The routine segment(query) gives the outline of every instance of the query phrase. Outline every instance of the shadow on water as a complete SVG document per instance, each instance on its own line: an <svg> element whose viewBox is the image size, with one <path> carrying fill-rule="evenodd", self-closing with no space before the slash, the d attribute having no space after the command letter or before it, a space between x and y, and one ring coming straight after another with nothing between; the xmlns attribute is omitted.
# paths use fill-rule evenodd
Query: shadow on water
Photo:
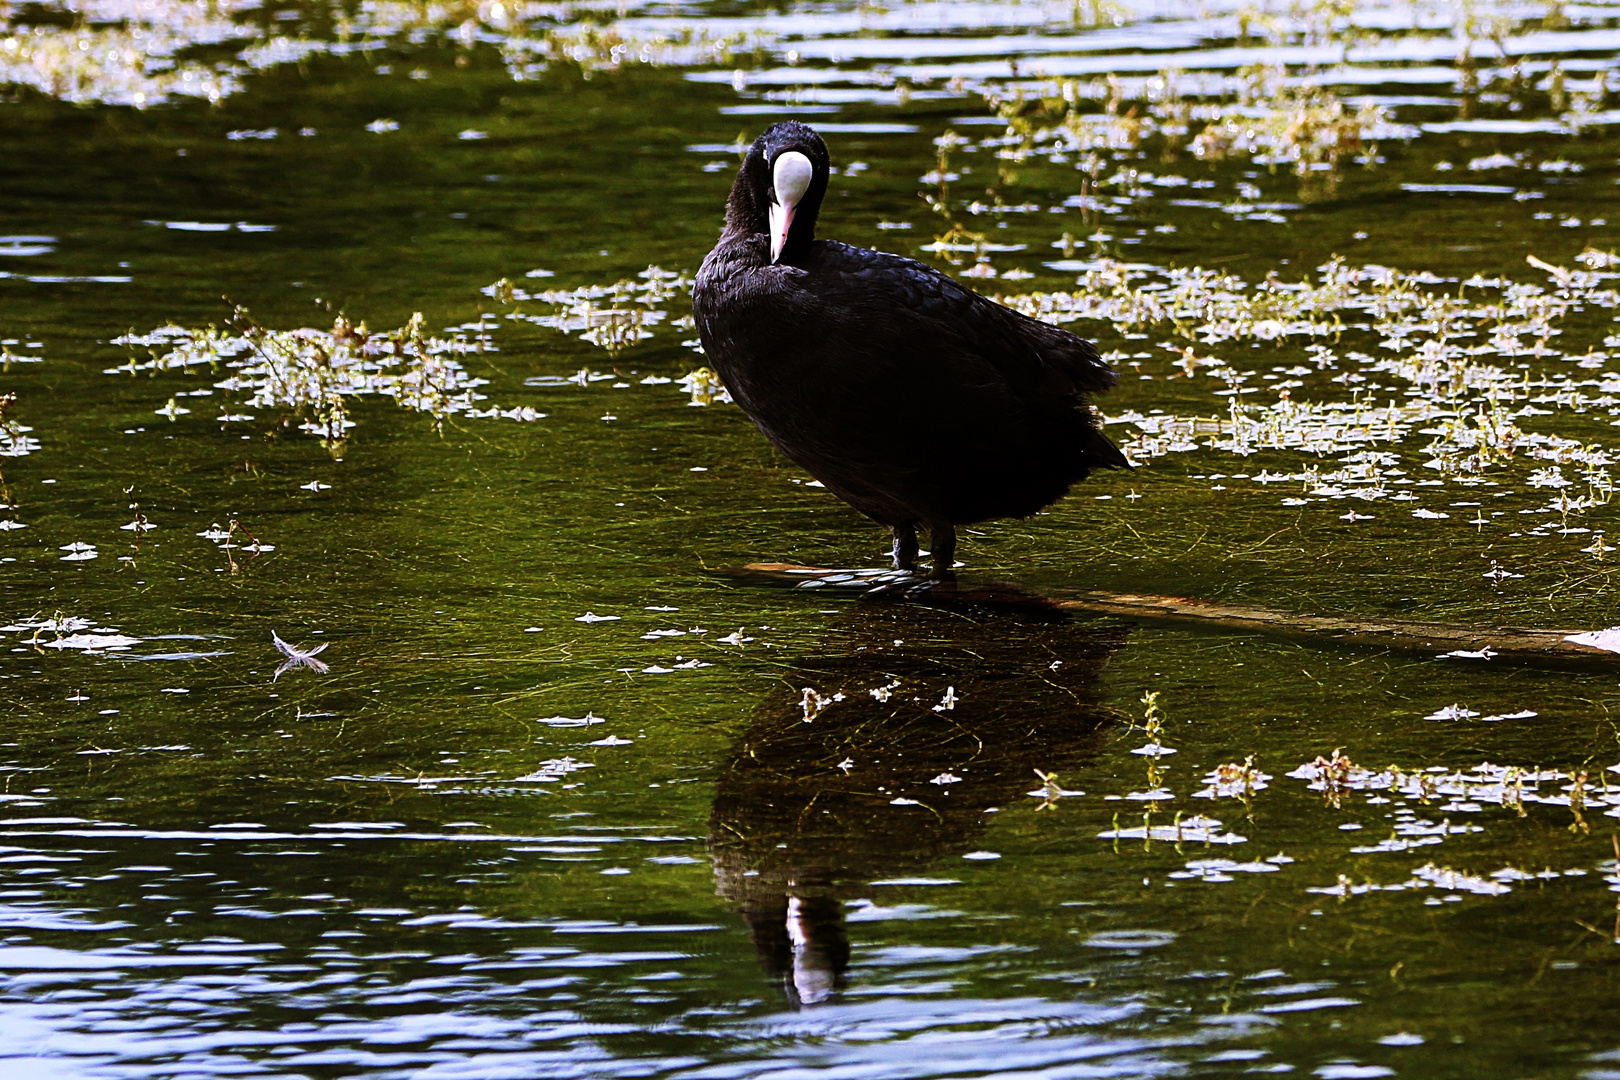
<svg viewBox="0 0 1620 1080"><path fill-rule="evenodd" d="M824 651L797 660L756 712L723 766L713 807L709 839L718 894L739 909L752 932L759 959L796 1007L826 1001L840 989L851 951L844 916L844 902L868 894L872 881L920 873L947 859L971 853L996 810L1041 784L1035 768L1070 770L1093 760L1118 713L1101 705L1100 677L1128 631L1075 625L1066 615L1033 607L942 606L876 601L856 604L828 629Z"/></svg>

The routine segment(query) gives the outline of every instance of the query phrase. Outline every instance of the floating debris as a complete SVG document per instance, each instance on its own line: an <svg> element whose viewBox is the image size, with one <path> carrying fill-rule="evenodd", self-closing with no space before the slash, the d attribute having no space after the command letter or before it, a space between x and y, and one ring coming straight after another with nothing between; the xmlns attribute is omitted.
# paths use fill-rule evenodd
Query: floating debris
<svg viewBox="0 0 1620 1080"><path fill-rule="evenodd" d="M603 718L595 717L593 713L587 712L584 717L576 718L564 716L557 716L536 719L537 723L548 726L569 728L576 727L586 727L606 722Z"/></svg>
<svg viewBox="0 0 1620 1080"><path fill-rule="evenodd" d="M1235 881L1234 874L1254 874L1279 872L1281 866L1269 860L1241 863L1227 859L1203 859L1188 861L1183 870L1170 872L1167 876L1172 879L1185 880L1190 879L1213 883Z"/></svg>
<svg viewBox="0 0 1620 1080"><path fill-rule="evenodd" d="M824 696L811 687L803 687L801 694L801 708L803 715L803 722L810 723L815 719L829 706L844 699L843 692L838 692L830 696Z"/></svg>
<svg viewBox="0 0 1620 1080"><path fill-rule="evenodd" d="M1307 892L1346 898L1376 892L1396 892L1428 888L1490 896L1504 895L1513 891L1505 880L1516 880L1528 876L1512 868L1504 868L1486 878L1431 863L1427 863L1413 870L1410 878L1404 881L1385 884L1367 882L1355 884L1343 874L1335 885L1323 887L1307 887Z"/></svg>
<svg viewBox="0 0 1620 1080"><path fill-rule="evenodd" d="M291 645L284 641L273 630L272 639L277 649L286 659L274 672L273 681L279 679L280 675L299 667L307 667L320 675L329 672L329 665L315 657L325 650L329 643L322 643L310 649L302 649Z"/></svg>
<svg viewBox="0 0 1620 1080"><path fill-rule="evenodd" d="M127 650L131 646L141 643L142 639L111 631L98 631L88 633L78 633L48 641L33 639L24 643L34 644L42 648L65 649L74 649L88 652L119 651Z"/></svg>
<svg viewBox="0 0 1620 1080"><path fill-rule="evenodd" d="M1535 718L1539 715L1535 710L1525 709L1510 713L1485 715L1479 718L1481 722L1498 722L1506 720L1511 720Z"/></svg>
<svg viewBox="0 0 1620 1080"><path fill-rule="evenodd" d="M1132 950L1162 947L1172 943L1179 937L1176 933L1169 931L1145 930L1118 930L1094 933L1084 939L1083 944L1089 947Z"/></svg>
<svg viewBox="0 0 1620 1080"><path fill-rule="evenodd" d="M1577 644L1585 645L1607 651L1620 653L1620 627L1613 627L1605 629L1571 635L1567 635L1564 640Z"/></svg>
<svg viewBox="0 0 1620 1080"><path fill-rule="evenodd" d="M71 633L94 626L93 621L80 617L59 615L48 619L33 618L20 620L0 627L0 632L47 631L62 633Z"/></svg>
<svg viewBox="0 0 1620 1080"><path fill-rule="evenodd" d="M1481 715L1478 711L1468 709L1460 705L1454 704L1437 710L1423 718L1430 720L1454 720L1472 718Z"/></svg>
<svg viewBox="0 0 1620 1080"><path fill-rule="evenodd" d="M554 783L579 770L594 768L594 764L577 760L571 757L556 758L541 762L536 770L525 775L514 778L512 782Z"/></svg>
<svg viewBox="0 0 1620 1080"><path fill-rule="evenodd" d="M1158 825L1147 825L1131 828L1116 828L1097 834L1102 839L1141 839L1145 841L1155 840L1173 843L1196 843L1230 845L1248 842L1246 837L1223 831L1222 822L1216 819L1197 815L1183 819L1178 815L1173 823Z"/></svg>

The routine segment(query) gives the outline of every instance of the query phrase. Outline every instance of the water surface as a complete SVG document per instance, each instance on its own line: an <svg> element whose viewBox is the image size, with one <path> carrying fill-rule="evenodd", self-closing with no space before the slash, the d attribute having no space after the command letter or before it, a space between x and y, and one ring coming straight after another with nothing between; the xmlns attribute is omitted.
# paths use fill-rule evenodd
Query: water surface
<svg viewBox="0 0 1620 1080"><path fill-rule="evenodd" d="M0 336L5 342L0 674L9 717L0 742L0 1058L14 1076L923 1076L1620 1076L1614 1032L1619 732L1612 667L1544 668L994 604L791 587L734 572L751 561L879 567L886 538L779 456L699 378L685 284L714 238L740 140L791 114L822 129L838 166L824 234L920 257L1096 340L1123 375L1101 408L1138 468L1092 479L1045 515L966 531L962 580L1057 597L1093 590L1193 596L1298 613L1593 631L1620 623L1611 577L1616 325L1614 206L1620 7L1515 5L1358 5L1354 13L1173 4L696 4L153 8L19 4L6 17ZM280 351L361 339L256 336L365 321L376 346L419 311L447 390L425 411L357 391L300 410L263 389Z"/></svg>

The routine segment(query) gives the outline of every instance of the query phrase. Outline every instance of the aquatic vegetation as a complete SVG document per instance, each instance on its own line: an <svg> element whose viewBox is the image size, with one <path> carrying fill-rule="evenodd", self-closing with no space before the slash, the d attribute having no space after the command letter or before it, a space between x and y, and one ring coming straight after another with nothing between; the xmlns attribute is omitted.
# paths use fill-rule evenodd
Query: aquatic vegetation
<svg viewBox="0 0 1620 1080"><path fill-rule="evenodd" d="M1219 765L1205 777L1206 787L1192 795L1197 798L1236 798L1247 802L1257 792L1266 788L1271 776L1254 768L1255 755L1249 755L1242 763L1230 762Z"/></svg>
<svg viewBox="0 0 1620 1080"><path fill-rule="evenodd" d="M643 26L625 21L601 23L582 22L554 26L539 34L514 33L500 41L501 54L513 79L534 78L555 63L577 65L587 75L614 71L631 64L690 67L733 64L737 55L750 53L770 39L764 30L758 27L717 32L696 23L670 26Z"/></svg>
<svg viewBox="0 0 1620 1080"><path fill-rule="evenodd" d="M33 429L18 422L6 414L16 401L15 394L0 394L0 458L16 458L25 456L41 448L39 441L26 434ZM16 509L15 498L6 480L4 469L0 467L0 510L10 511L10 516L0 519L0 534L25 528L26 524L15 520Z"/></svg>
<svg viewBox="0 0 1620 1080"><path fill-rule="evenodd" d="M1564 875L1554 872L1543 874L1529 874L1511 867L1505 867L1486 877L1428 863L1414 869L1407 880L1379 885L1371 882L1355 884L1343 874L1334 886L1306 888L1307 892L1346 898L1376 892L1397 892L1431 888L1448 892L1490 896L1504 895L1512 891L1509 881L1548 876L1557 878ZM1583 875L1586 871L1569 871Z"/></svg>
<svg viewBox="0 0 1620 1080"><path fill-rule="evenodd" d="M535 421L546 415L530 407L478 407L487 398L476 390L489 381L469 375L459 357L493 351L478 325L453 330L448 338L432 336L419 312L399 330L379 334L338 315L330 330L273 331L260 326L239 306L229 329L194 330L168 325L144 334L131 333L113 339L112 344L148 348L150 358L142 362L132 355L126 364L106 369L106 374L153 374L202 367L213 373L231 373L213 386L237 398L236 406L279 411L283 427L291 424L320 437L337 453L354 421L349 418L349 399L367 394L392 398L400 407L429 414L437 427L451 416ZM256 414L235 411L227 404L216 419L222 425L256 420ZM172 398L159 413L172 419L189 411Z"/></svg>
<svg viewBox="0 0 1620 1080"><path fill-rule="evenodd" d="M13 458L23 457L40 449L42 444L36 439L27 434L35 429L19 422L7 414L15 404L17 397L13 394L0 395L0 457ZM4 474L0 474L1 482Z"/></svg>
<svg viewBox="0 0 1620 1080"><path fill-rule="evenodd" d="M1054 810L1058 804L1059 799L1070 797L1077 797L1085 795L1085 791L1064 789L1056 773L1035 769L1035 773L1042 783L1041 787L1026 794L1043 800L1036 811Z"/></svg>
<svg viewBox="0 0 1620 1080"><path fill-rule="evenodd" d="M70 27L26 18L29 5L14 5L0 16L0 86L24 87L65 101L146 107L187 96L217 102L242 90L250 73L281 65L306 63L312 56L364 53L401 39L419 42L431 34L464 51L483 46L497 47L513 80L531 79L551 65L565 63L591 74L632 64L689 66L731 63L734 53L752 50L764 40L762 27L737 27L717 32L703 20L677 18L649 24L623 19L627 6L590 3L526 3L521 0L439 3L368 0L352 10L332 9L330 36L272 34L250 19L260 5L243 0L202 3L193 0L73 0L37 6L74 14Z"/></svg>
<svg viewBox="0 0 1620 1080"><path fill-rule="evenodd" d="M1571 26L1560 4L1549 6L1556 18L1530 6L1503 2L1393 5L1374 1L1246 6L1235 12L1242 49L1178 52L1163 70L1142 74L1128 66L1101 75L1096 66L1063 58L1031 65L1035 78L1024 77L1015 61L1008 76L981 76L971 84L1005 126L1005 136L983 143L1016 164L1040 157L1090 173L1093 189L1123 181L1122 195L1153 179L1135 180L1133 165L1104 182L1103 159L1142 149L1167 162L1184 155L1206 162L1238 157L1272 170L1284 168L1300 177L1300 191L1308 197L1333 191L1344 163L1377 166L1380 143L1412 141L1433 128L1394 122L1390 109L1368 95L1350 101L1349 91L1364 86L1367 67L1399 59L1452 67L1463 107L1459 131L1502 104L1515 113L1532 103L1555 114L1544 129L1573 134L1608 120L1609 72L1573 81L1557 60L1534 65L1546 78L1526 77L1525 52L1544 53L1547 43L1533 36L1550 25ZM1471 170L1517 166L1519 160L1498 155L1470 160ZM1115 25L1138 23L1151 16L1145 7L1121 6ZM1581 13L1582 29L1601 25L1603 17ZM1262 211L1249 220L1281 220ZM1494 53L1494 63L1481 63L1481 52Z"/></svg>
<svg viewBox="0 0 1620 1080"><path fill-rule="evenodd" d="M596 767L593 763L580 761L570 756L541 761L535 770L525 775L514 778L513 782L548 783L555 783L574 773Z"/></svg>
<svg viewBox="0 0 1620 1080"><path fill-rule="evenodd" d="M978 90L992 111L1007 123L1006 135L980 141L1001 159L1021 164L1036 155L1062 164L1074 159L1079 170L1090 172L1096 186L1123 184L1126 190L1153 181L1151 174L1117 176L1104 182L1099 152L1134 151L1151 143L1167 163L1182 151L1203 162L1239 156L1265 167L1285 166L1309 181L1318 172L1334 173L1348 160L1375 161L1378 141L1417 139L1419 128L1394 122L1388 109L1368 101L1353 107L1319 81L1290 80L1285 67L1257 64L1230 76L1165 71L1150 78L1063 79L1041 85L1035 94L1021 84L1010 90L992 84Z"/></svg>
<svg viewBox="0 0 1620 1080"><path fill-rule="evenodd" d="M48 618L37 616L16 620L0 627L0 633L27 634L15 640L19 646L40 650L76 651L88 655L128 652L131 647L142 643L145 639L129 635L114 627L99 626L91 619L57 613Z"/></svg>
<svg viewBox="0 0 1620 1080"><path fill-rule="evenodd" d="M714 404L734 404L733 399L716 372L707 367L701 367L687 374L680 382L680 387L690 394L691 399L689 403L694 406L706 406Z"/></svg>
<svg viewBox="0 0 1620 1080"><path fill-rule="evenodd" d="M811 687L803 687L800 705L803 712L803 722L809 723L815 720L826 707L843 697L841 693L831 696L824 696Z"/></svg>
<svg viewBox="0 0 1620 1080"><path fill-rule="evenodd" d="M691 294L692 278L686 272L672 273L652 264L634 280L623 279L611 285L594 285L571 289L548 289L532 293L504 278L480 290L502 305L513 307L504 318L552 328L566 334L578 334L580 338L617 356L621 351L653 336L650 328L664 322L671 315L665 306ZM550 314L527 314L521 306L528 301L550 306ZM671 323L684 331L694 329L689 313Z"/></svg>
<svg viewBox="0 0 1620 1080"><path fill-rule="evenodd" d="M1569 516L1606 503L1612 495L1609 451L1595 443L1522 428L1522 418L1609 408L1619 400L1620 374L1604 371L1613 334L1552 347L1575 312L1615 308L1617 274L1607 269L1572 270L1532 257L1530 263L1548 274L1549 287L1475 275L1464 280L1333 261L1318 268L1318 278L1289 283L1272 276L1257 284L1203 269L1163 270L1101 258L1081 275L1073 292L1021 294L1000 298L1018 311L1055 322L1100 320L1128 334L1156 330L1170 335L1154 353L1109 353L1145 378L1209 383L1218 411L1206 417L1128 410L1107 419L1136 428L1120 445L1136 461L1209 448L1246 457L1264 450L1341 455L1347 469L1257 475L1256 482L1302 481L1307 496L1402 499L1396 488L1414 483L1396 455L1377 456L1418 434L1432 436L1412 465L1464 482L1523 464L1551 461L1579 465L1586 493L1554 502L1562 531ZM1250 367L1228 350L1241 343L1304 345L1303 362ZM1306 401L1295 397L1305 378L1327 374L1347 391L1348 400ZM1575 260L1581 266L1608 266L1607 254L1588 249ZM1530 472L1531 486L1554 486L1544 467ZM1271 404L1242 400L1265 389L1277 394ZM1441 520L1436 511L1416 515Z"/></svg>
<svg viewBox="0 0 1620 1080"><path fill-rule="evenodd" d="M0 372L9 372L13 365L41 363L43 359L42 355L13 352L10 346L17 343L16 339L7 339L0 343ZM52 249L38 245L25 245L14 243L18 241L35 241L55 238L31 237L0 237L0 255L45 253ZM40 343L31 343L29 347L38 348Z"/></svg>
<svg viewBox="0 0 1620 1080"><path fill-rule="evenodd" d="M1160 757L1174 754L1176 750L1163 746L1163 735L1165 715L1159 703L1160 691L1147 691L1141 700L1144 707L1143 728L1149 740L1144 746L1132 750L1131 753L1146 756L1150 759L1149 766L1150 786L1157 787L1156 770L1156 760Z"/></svg>
<svg viewBox="0 0 1620 1080"><path fill-rule="evenodd" d="M240 573L245 563L239 563L235 556L238 550L247 554L250 560L275 550L275 545L263 543L236 519L232 518L224 529L216 523L195 535L212 542L226 555L228 572L233 575ZM137 520L132 526L144 521L144 516L140 515L137 506ZM238 543L238 534L248 543ZM145 529L137 529L137 537Z"/></svg>
<svg viewBox="0 0 1620 1080"><path fill-rule="evenodd" d="M77 19L71 28L23 20L28 5L10 5L0 16L0 85L23 87L81 105L88 102L144 107L179 97L194 97L216 102L241 89L239 73L228 67L181 57L187 50L251 38L256 32L236 17L259 6L247 0L218 0L204 4L193 0L77 0L70 6Z"/></svg>
<svg viewBox="0 0 1620 1080"><path fill-rule="evenodd" d="M1620 817L1620 786L1609 788L1605 773L1596 789L1588 770L1565 771L1483 763L1471 769L1453 771L1438 766L1408 771L1393 765L1378 770L1360 767L1336 752L1332 758L1320 757L1288 773L1288 777L1307 781L1307 789L1320 792L1328 803L1337 809L1351 793L1367 794L1369 802L1387 803L1390 798L1429 805L1446 814L1477 814L1490 807L1509 809L1522 818L1528 804L1568 808L1574 817L1572 831L1588 832L1583 811L1601 806L1605 816ZM1351 848L1356 853L1403 851L1415 846L1440 843L1449 835L1481 831L1478 825L1450 823L1449 818L1437 824L1405 810L1397 811L1389 837L1374 845ZM1606 771L1620 773L1620 765Z"/></svg>
<svg viewBox="0 0 1620 1080"><path fill-rule="evenodd" d="M1170 872L1167 877L1173 880L1196 880L1206 883L1219 883L1233 881L1236 874L1258 874L1279 872L1282 864L1294 861L1284 856L1274 856L1265 860L1241 863L1231 859L1211 858L1189 860L1182 870Z"/></svg>
<svg viewBox="0 0 1620 1080"><path fill-rule="evenodd" d="M550 328L605 349L613 357L655 336L655 328L666 325L680 333L692 333L696 327L689 309L693 278L685 271L671 272L651 264L634 279L622 279L611 284L532 291L504 277L481 290L482 294L511 309L502 318ZM678 380L678 387L689 395L692 406L734 403L717 374L707 367L699 367ZM534 376L524 382L531 387L588 386L617 379L617 375L583 368L569 376ZM638 380L641 386L663 386L677 381L665 376L649 375ZM551 309L549 313L529 313L526 304L544 304ZM702 347L694 338L681 343L701 354ZM546 271L532 271L526 277L550 274Z"/></svg>
<svg viewBox="0 0 1620 1080"><path fill-rule="evenodd" d="M1486 831L1481 821L1492 811L1507 811L1511 819L1526 818L1537 805L1569 812L1568 831L1578 837L1592 833L1587 814L1594 811L1620 819L1620 787L1609 784L1608 774L1620 774L1620 764L1603 771L1495 765L1487 761L1471 768L1449 769L1438 765L1407 770L1393 764L1377 770L1358 765L1339 749L1305 763L1285 774L1321 796L1324 807L1337 811L1378 808L1388 823L1386 836L1348 847L1351 855L1404 854ZM1305 887L1305 892L1346 898L1380 892L1426 891L1491 896L1507 895L1517 883L1583 876L1591 872L1584 868L1527 870L1508 865L1484 875L1430 861L1392 882L1380 882L1340 875L1335 885ZM1219 822L1200 816L1156 822L1157 801L1145 805L1140 826L1126 827L1116 812L1112 828L1099 834L1119 851L1119 840L1142 840L1147 851L1153 842L1224 844L1244 842L1245 838L1223 831ZM1252 755L1245 762L1220 765L1204 777L1205 788L1193 797L1239 799L1247 807L1272 777L1254 770ZM1294 860L1280 854L1261 863L1241 863L1228 859L1193 859L1169 878L1210 883L1232 882L1239 873L1269 873ZM1435 714L1478 722L1534 717L1530 709L1508 716L1480 717L1478 712L1454 705ZM1057 795L1055 778L1045 778L1048 787L1028 793L1046 799L1038 809L1049 809ZM1364 826L1352 818L1339 827L1359 831Z"/></svg>
<svg viewBox="0 0 1620 1080"><path fill-rule="evenodd" d="M1187 343L1170 348L1189 379L1201 368L1214 368L1217 378L1228 365L1217 357L1196 356L1196 348L1253 342L1284 343L1300 338L1316 371L1338 367L1339 351L1314 339L1329 339L1336 347L1346 334L1360 333L1370 345L1399 354L1387 359L1361 358L1372 371L1396 375L1438 397L1452 398L1469 390L1509 391L1519 376L1477 362L1479 356L1562 358L1570 353L1548 346L1566 316L1586 304L1612 308L1620 295L1612 284L1620 275L1605 269L1572 270L1535 259L1530 264L1547 272L1554 288L1474 275L1465 279L1371 265L1354 267L1341 257L1317 267L1317 278L1287 283L1274 273L1255 285L1230 274L1197 267L1170 269L1100 257L1082 271L1075 290L1006 295L998 298L1023 313L1060 324L1083 319L1102 320L1127 333L1159 329ZM1607 265L1605 253L1588 248L1575 258L1584 265ZM1599 368L1606 357L1589 348L1572 359L1593 355ZM1488 333L1488 338L1467 346L1461 343Z"/></svg>
<svg viewBox="0 0 1620 1080"><path fill-rule="evenodd" d="M1155 841L1177 844L1233 845L1247 842L1247 837L1224 831L1223 824L1220 820L1199 815L1184 818L1178 813L1172 823L1156 825L1150 823L1151 811L1143 817L1144 824L1136 827L1121 827L1117 826L1098 834L1098 838L1111 840L1142 839L1145 845Z"/></svg>

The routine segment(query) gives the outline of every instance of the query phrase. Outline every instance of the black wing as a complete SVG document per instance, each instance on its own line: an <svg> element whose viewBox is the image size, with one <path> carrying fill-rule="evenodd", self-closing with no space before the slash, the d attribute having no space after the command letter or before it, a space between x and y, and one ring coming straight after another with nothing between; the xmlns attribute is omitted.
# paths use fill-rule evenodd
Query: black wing
<svg viewBox="0 0 1620 1080"><path fill-rule="evenodd" d="M1113 387L1118 376L1103 362L1093 344L1067 331L1026 316L985 297L919 261L827 240L818 244L814 259L814 272L837 277L849 293L865 293L873 303L894 311L910 311L916 318L909 321L913 332L934 334L977 355L994 367L1019 396L1079 397Z"/></svg>

